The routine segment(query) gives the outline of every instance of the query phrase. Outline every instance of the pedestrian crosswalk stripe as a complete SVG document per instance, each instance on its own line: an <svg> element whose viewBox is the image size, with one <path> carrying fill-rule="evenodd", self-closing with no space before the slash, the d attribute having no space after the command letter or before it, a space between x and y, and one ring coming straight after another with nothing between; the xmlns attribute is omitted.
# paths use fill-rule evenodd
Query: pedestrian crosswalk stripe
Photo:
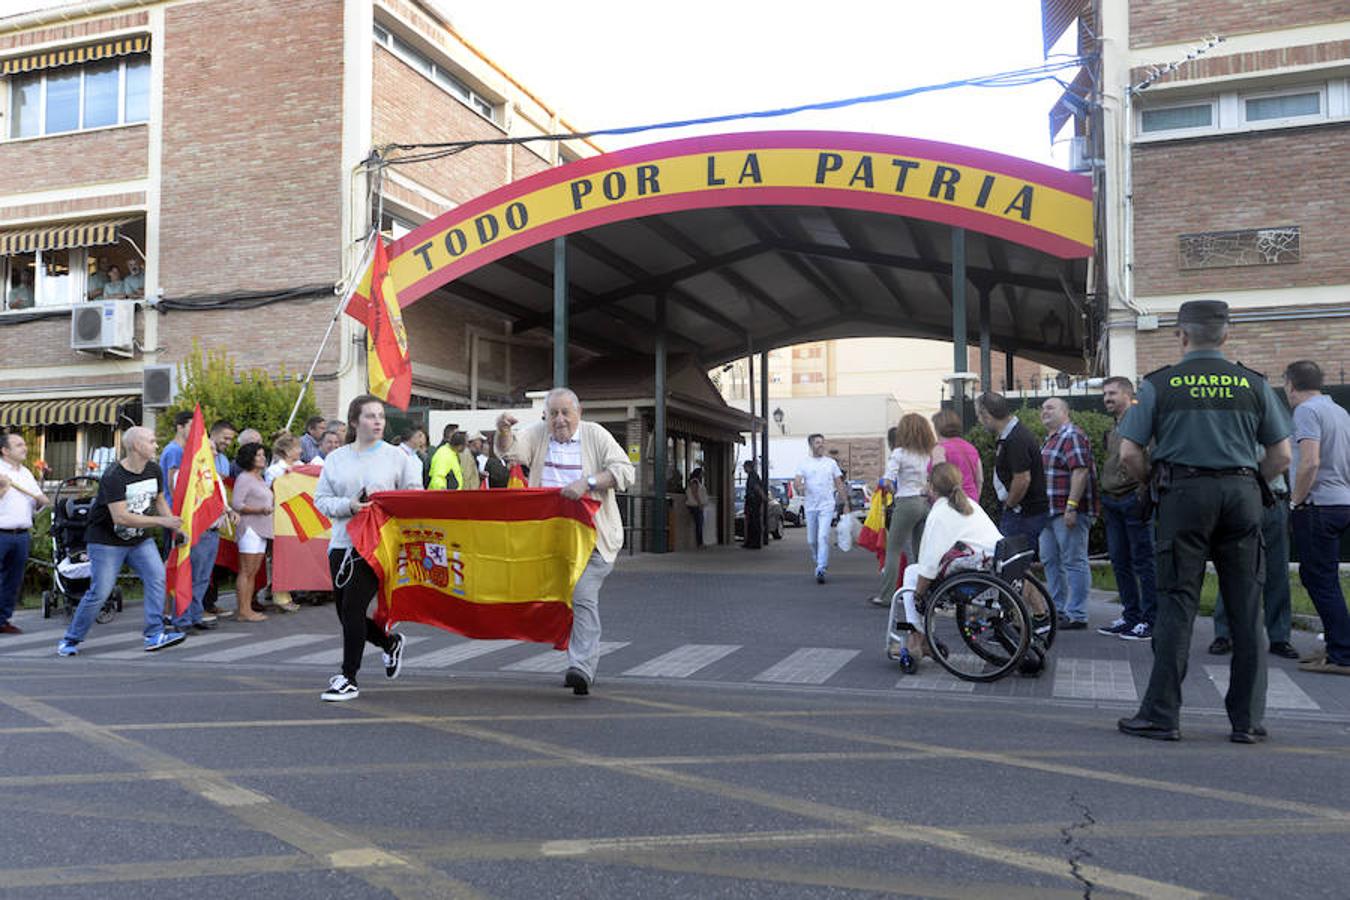
<svg viewBox="0 0 1350 900"><path fill-rule="evenodd" d="M1052 657L1054 668L1052 695L1057 698L1125 701L1138 701L1138 695L1129 661L1121 660L1058 658Z"/></svg>
<svg viewBox="0 0 1350 900"><path fill-rule="evenodd" d="M743 645L686 644L622 673L623 675L647 677L666 677L685 678L740 649Z"/></svg>
<svg viewBox="0 0 1350 900"><path fill-rule="evenodd" d="M530 672L535 673L562 673L568 668L568 656L566 652L551 650L545 653L539 654L513 664L502 667L502 671ZM599 654L602 656L629 645L629 642L602 642L599 646Z"/></svg>
<svg viewBox="0 0 1350 900"><path fill-rule="evenodd" d="M1270 668L1268 672L1268 681L1266 703L1267 709L1321 710L1321 708L1309 695L1296 685L1288 673L1280 669ZM1226 665L1205 665L1204 669L1220 695L1227 695L1230 680L1230 668Z"/></svg>
<svg viewBox="0 0 1350 900"><path fill-rule="evenodd" d="M920 665L915 675L905 675L896 683L895 687L904 690L961 693L972 693L977 683L959 679L943 669L935 662L930 661ZM979 667L980 663L973 654L954 654L949 658L964 671L969 671L971 666Z"/></svg>
<svg viewBox="0 0 1350 900"><path fill-rule="evenodd" d="M405 656L404 666L416 668L437 668L446 667L520 644L519 640L505 639L494 639L490 640L467 640L453 646L413 656Z"/></svg>
<svg viewBox="0 0 1350 900"><path fill-rule="evenodd" d="M342 664L343 650L338 639L339 646L308 654L288 660L288 662L305 665L325 665L334 666ZM405 648L416 644L427 639L427 636L404 636L404 642ZM371 644L365 643L364 656L369 656L384 651Z"/></svg>
<svg viewBox="0 0 1350 900"><path fill-rule="evenodd" d="M186 640L175 647L175 655L179 655L185 651L226 642L236 641L249 636L239 632L222 633L218 631L209 633L192 634ZM118 660L139 658L145 654L143 645L136 647L98 654L99 659L114 659Z"/></svg>
<svg viewBox="0 0 1350 900"><path fill-rule="evenodd" d="M323 641L339 641L340 637L333 634L295 634L269 640L229 648L197 656L186 656L182 658L195 662L231 662L243 659L260 656L273 652Z"/></svg>
<svg viewBox="0 0 1350 900"><path fill-rule="evenodd" d="M44 642L51 642L53 649L64 634L64 629L48 629L40 631L28 631L20 635L7 635L0 638L0 652L6 652L12 649L32 644L40 644Z"/></svg>
<svg viewBox="0 0 1350 900"><path fill-rule="evenodd" d="M119 632L117 633L106 633L84 640L78 645L81 653L93 649L97 649L113 645L128 646L133 642L139 648L143 639L139 633ZM55 655L57 645L65 632L58 633L52 632L50 645L26 648L7 655L14 657L39 657L51 655Z"/></svg>
<svg viewBox="0 0 1350 900"><path fill-rule="evenodd" d="M822 684L835 674L860 653L860 651L828 648L809 647L799 649L778 663L755 676L753 681L796 684Z"/></svg>

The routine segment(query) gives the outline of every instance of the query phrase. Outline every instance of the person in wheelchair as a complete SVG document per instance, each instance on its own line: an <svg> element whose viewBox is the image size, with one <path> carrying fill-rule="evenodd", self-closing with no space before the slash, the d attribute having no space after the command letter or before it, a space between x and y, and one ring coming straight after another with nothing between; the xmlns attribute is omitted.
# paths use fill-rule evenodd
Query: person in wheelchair
<svg viewBox="0 0 1350 900"><path fill-rule="evenodd" d="M903 605L904 617L909 626L905 646L899 648L898 657L902 671L912 675L917 669L917 661L924 653L923 617L918 612L917 603L926 593L943 568L947 555L959 543L970 549L975 560L991 556L1002 537L1000 531L981 507L965 495L962 473L951 463L941 463L933 466L928 476L927 487L933 503L926 520L917 560L906 568L901 584L892 601L891 622L898 621L899 606Z"/></svg>

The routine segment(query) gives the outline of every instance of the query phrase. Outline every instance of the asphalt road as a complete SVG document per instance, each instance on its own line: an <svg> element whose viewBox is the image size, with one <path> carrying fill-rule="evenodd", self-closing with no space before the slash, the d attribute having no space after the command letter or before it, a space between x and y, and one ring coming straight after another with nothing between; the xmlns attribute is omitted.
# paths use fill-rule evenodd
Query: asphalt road
<svg viewBox="0 0 1350 900"><path fill-rule="evenodd" d="M1271 739L1257 746L1230 745L1221 707L1222 660L1203 655L1209 624L1198 626L1181 743L1156 744L1118 735L1113 721L1131 711L1147 677L1148 647L1086 633L1063 634L1046 675L972 687L927 667L907 678L881 654L884 613L865 604L874 569L857 551L834 561L830 584L812 583L800 530L758 555L732 548L679 557L623 559L601 594L608 648L594 694L582 699L561 688L557 661L538 646L471 642L413 625L405 674L388 683L370 656L354 703L323 705L316 696L334 669L338 628L331 608L309 609L255 626L232 624L156 655L138 652L139 609L95 630L80 658L58 660L53 653L60 622L29 613L15 620L30 633L0 640L0 895L7 897L577 897L1149 896L1346 897L1349 893L1350 680L1310 675L1272 658ZM1112 614L1097 602L1094 622Z"/></svg>

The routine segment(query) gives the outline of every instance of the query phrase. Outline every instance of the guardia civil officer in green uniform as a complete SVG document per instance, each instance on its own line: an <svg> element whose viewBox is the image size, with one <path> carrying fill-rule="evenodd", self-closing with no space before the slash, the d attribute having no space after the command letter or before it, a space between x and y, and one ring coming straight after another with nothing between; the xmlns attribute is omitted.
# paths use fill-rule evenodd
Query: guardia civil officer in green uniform
<svg viewBox="0 0 1350 900"><path fill-rule="evenodd" d="M1214 561L1226 607L1235 616L1230 681L1225 703L1235 743L1252 743L1266 731L1253 714L1255 692L1264 693L1264 660L1259 633L1264 561L1261 534L1263 507L1263 482L1289 467L1291 422L1285 407L1260 374L1225 359L1219 350L1228 334L1228 306L1220 300L1184 302L1177 315L1182 361L1146 375L1133 406L1120 423L1122 465L1142 482L1151 481L1157 494L1157 577L1158 605L1153 641L1154 661L1149 683L1137 716L1118 721L1122 733L1159 740L1178 740L1181 692L1207 559ZM1142 450L1156 440L1148 472ZM1258 445L1267 449L1258 463Z"/></svg>

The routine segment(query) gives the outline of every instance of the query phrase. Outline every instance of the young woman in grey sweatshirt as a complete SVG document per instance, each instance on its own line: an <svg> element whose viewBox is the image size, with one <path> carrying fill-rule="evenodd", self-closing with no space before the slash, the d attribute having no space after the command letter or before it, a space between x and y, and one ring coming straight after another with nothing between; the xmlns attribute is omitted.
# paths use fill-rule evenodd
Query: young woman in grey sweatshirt
<svg viewBox="0 0 1350 900"><path fill-rule="evenodd" d="M378 590L378 580L372 569L353 548L347 527L353 516L370 505L369 496L380 490L422 489L420 462L382 440L385 422L384 403L371 395L362 395L353 400L348 409L347 443L327 456L315 492L315 506L333 522L329 547L329 563L335 589L336 605L343 632L343 658L341 674L334 675L320 699L336 702L354 699L359 695L356 681L365 641L383 649L386 677L393 679L400 673L403 637L396 632L385 633L366 613Z"/></svg>

